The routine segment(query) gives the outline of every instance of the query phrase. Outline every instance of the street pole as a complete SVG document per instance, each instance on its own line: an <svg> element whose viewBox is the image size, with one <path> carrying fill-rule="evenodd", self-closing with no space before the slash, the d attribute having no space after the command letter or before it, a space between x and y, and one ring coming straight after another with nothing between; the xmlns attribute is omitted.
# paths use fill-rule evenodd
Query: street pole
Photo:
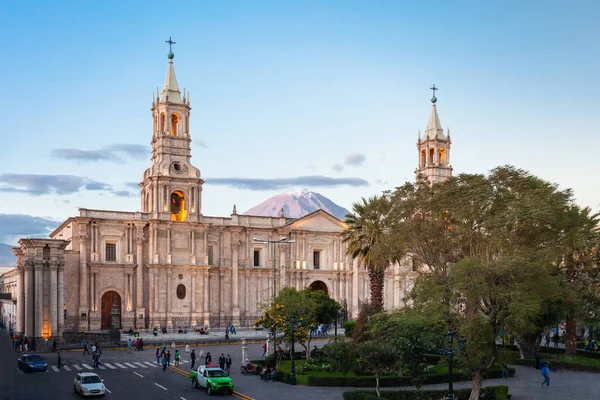
<svg viewBox="0 0 600 400"><path fill-rule="evenodd" d="M295 347L294 348L295 340L296 317L295 314L292 314L291 321L291 363L290 380L290 384L296 385L296 378L295 361L294 357Z"/></svg>
<svg viewBox="0 0 600 400"><path fill-rule="evenodd" d="M447 333L449 338L448 359L448 371L449 375L448 386L449 384L447 400L454 400L453 387L453 370L452 372L453 364L453 332L450 328Z"/></svg>

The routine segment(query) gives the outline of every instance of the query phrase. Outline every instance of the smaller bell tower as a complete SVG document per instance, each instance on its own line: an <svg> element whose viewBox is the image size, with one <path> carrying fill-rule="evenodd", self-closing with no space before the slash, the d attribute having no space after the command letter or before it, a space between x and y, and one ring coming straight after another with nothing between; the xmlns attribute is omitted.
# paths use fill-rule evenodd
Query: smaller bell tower
<svg viewBox="0 0 600 400"><path fill-rule="evenodd" d="M418 153L418 165L415 171L417 181L425 179L432 183L444 181L452 176L452 167L450 163L450 152L451 142L449 128L444 136L444 134L436 108L437 99L435 93L438 89L434 84L431 90L433 90L432 107L427 127L422 138L419 130L417 145Z"/></svg>
<svg viewBox="0 0 600 400"><path fill-rule="evenodd" d="M182 97L176 78L173 61L174 57L172 50L173 41L170 37L167 42L170 47L168 68L162 92L156 94L153 98L151 111L153 120L152 129L152 146L151 167L144 172L143 181L139 184L141 191L141 211L145 213L152 213L154 219L159 219L177 221L199 221L201 214L202 185L204 181L201 177L200 170L191 164L191 138L189 132L189 118L191 109L189 97L189 93L184 92Z"/></svg>

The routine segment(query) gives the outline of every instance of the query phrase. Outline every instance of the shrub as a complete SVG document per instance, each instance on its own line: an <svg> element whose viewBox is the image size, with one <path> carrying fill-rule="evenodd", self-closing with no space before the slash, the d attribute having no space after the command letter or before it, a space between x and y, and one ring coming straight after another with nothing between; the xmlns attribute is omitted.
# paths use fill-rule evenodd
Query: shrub
<svg viewBox="0 0 600 400"><path fill-rule="evenodd" d="M412 390L405 390L393 391L385 390L380 392L382 398L393 400L438 400L447 396L447 391L443 390L426 390L422 391ZM485 400L507 400L508 396L508 387L504 386L497 386L495 387L486 387L481 389L480 399ZM357 390L355 391L347 391L343 393L344 400L374 400L378 398L374 391ZM472 389L459 389L454 391L458 398L468 398Z"/></svg>
<svg viewBox="0 0 600 400"><path fill-rule="evenodd" d="M322 347L322 353L328 358L330 363L335 371L346 373L350 372L356 365L357 353L356 346L351 342L340 341L336 342L331 342Z"/></svg>
<svg viewBox="0 0 600 400"><path fill-rule="evenodd" d="M343 327L345 331L345 336L348 337L352 337L353 332L356 327L357 324L356 321L346 321L343 323Z"/></svg>

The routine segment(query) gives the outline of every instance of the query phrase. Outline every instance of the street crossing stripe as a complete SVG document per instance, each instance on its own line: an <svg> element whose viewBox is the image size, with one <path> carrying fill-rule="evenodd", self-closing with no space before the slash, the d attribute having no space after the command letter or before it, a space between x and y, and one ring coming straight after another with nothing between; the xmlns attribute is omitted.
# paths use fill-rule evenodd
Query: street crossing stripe
<svg viewBox="0 0 600 400"><path fill-rule="evenodd" d="M140 362L134 362L134 364L135 364L142 367L143 368L148 368L147 366Z"/></svg>
<svg viewBox="0 0 600 400"><path fill-rule="evenodd" d="M124 369L128 368L123 365L119 363L117 363L115 362L114 364L123 369Z"/></svg>
<svg viewBox="0 0 600 400"><path fill-rule="evenodd" d="M132 368L137 368L137 366L127 362L124 362L124 364Z"/></svg>
<svg viewBox="0 0 600 400"><path fill-rule="evenodd" d="M74 367L79 371L83 370L82 369L79 365L76 364L72 366Z"/></svg>
<svg viewBox="0 0 600 400"><path fill-rule="evenodd" d="M82 366L86 368L87 369L92 370L94 369L90 366L86 364L82 364Z"/></svg>
<svg viewBox="0 0 600 400"><path fill-rule="evenodd" d="M150 362L146 362L144 363L152 367L157 367L159 366L154 363Z"/></svg>
<svg viewBox="0 0 600 400"><path fill-rule="evenodd" d="M71 370L68 366L63 366L64 370L68 371L72 371Z"/></svg>
<svg viewBox="0 0 600 400"><path fill-rule="evenodd" d="M56 372L60 372L59 368L55 366L51 366L54 371Z"/></svg>
<svg viewBox="0 0 600 400"><path fill-rule="evenodd" d="M167 390L169 390L165 387L160 385L161 384L155 383L155 385L161 388L166 391Z"/></svg>
<svg viewBox="0 0 600 400"><path fill-rule="evenodd" d="M115 369L117 368L112 365L108 363L103 364L107 367L111 369Z"/></svg>

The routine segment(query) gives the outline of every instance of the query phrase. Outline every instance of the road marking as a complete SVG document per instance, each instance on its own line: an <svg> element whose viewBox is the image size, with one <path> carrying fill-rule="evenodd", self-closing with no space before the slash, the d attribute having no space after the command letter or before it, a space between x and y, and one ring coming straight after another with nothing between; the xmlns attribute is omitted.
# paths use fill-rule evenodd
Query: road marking
<svg viewBox="0 0 600 400"><path fill-rule="evenodd" d="M59 368L55 366L51 366L52 369L56 372L60 372L60 369Z"/></svg>
<svg viewBox="0 0 600 400"><path fill-rule="evenodd" d="M71 370L68 366L63 366L64 370L68 371L72 371Z"/></svg>
<svg viewBox="0 0 600 400"><path fill-rule="evenodd" d="M111 369L115 369L117 368L112 365L108 363L103 364L107 367Z"/></svg>
<svg viewBox="0 0 600 400"><path fill-rule="evenodd" d="M140 362L134 362L134 364L135 364L142 367L143 368L148 368L147 366Z"/></svg>
<svg viewBox="0 0 600 400"><path fill-rule="evenodd" d="M179 398L182 400L187 400L185 398L181 397Z"/></svg>
<svg viewBox="0 0 600 400"><path fill-rule="evenodd" d="M248 396L235 391L234 390L233 395L241 399L246 400L255 400L255 399Z"/></svg>
<svg viewBox="0 0 600 400"><path fill-rule="evenodd" d="M143 378L144 376L134 371L133 373L137 375L138 375L138 376Z"/></svg>
<svg viewBox="0 0 600 400"><path fill-rule="evenodd" d="M115 362L114 364L123 369L127 369L127 367L119 363L117 363Z"/></svg>
<svg viewBox="0 0 600 400"><path fill-rule="evenodd" d="M112 393L109 389L105 387L105 389L107 392L112 394Z"/></svg>
<svg viewBox="0 0 600 400"><path fill-rule="evenodd" d="M125 362L123 363L129 367L134 368L134 369L138 367L137 366L127 362Z"/></svg>
<svg viewBox="0 0 600 400"><path fill-rule="evenodd" d="M86 368L87 369L92 370L94 369L90 366L86 364L82 364L82 366Z"/></svg>
<svg viewBox="0 0 600 400"><path fill-rule="evenodd" d="M160 385L161 384L155 383L154 383L155 385L161 388L166 391L169 390L165 387Z"/></svg>
<svg viewBox="0 0 600 400"><path fill-rule="evenodd" d="M144 363L152 367L157 367L159 366L154 363L150 362L146 362Z"/></svg>
<svg viewBox="0 0 600 400"><path fill-rule="evenodd" d="M82 369L79 365L76 364L72 366L74 367L79 371L83 370Z"/></svg>

